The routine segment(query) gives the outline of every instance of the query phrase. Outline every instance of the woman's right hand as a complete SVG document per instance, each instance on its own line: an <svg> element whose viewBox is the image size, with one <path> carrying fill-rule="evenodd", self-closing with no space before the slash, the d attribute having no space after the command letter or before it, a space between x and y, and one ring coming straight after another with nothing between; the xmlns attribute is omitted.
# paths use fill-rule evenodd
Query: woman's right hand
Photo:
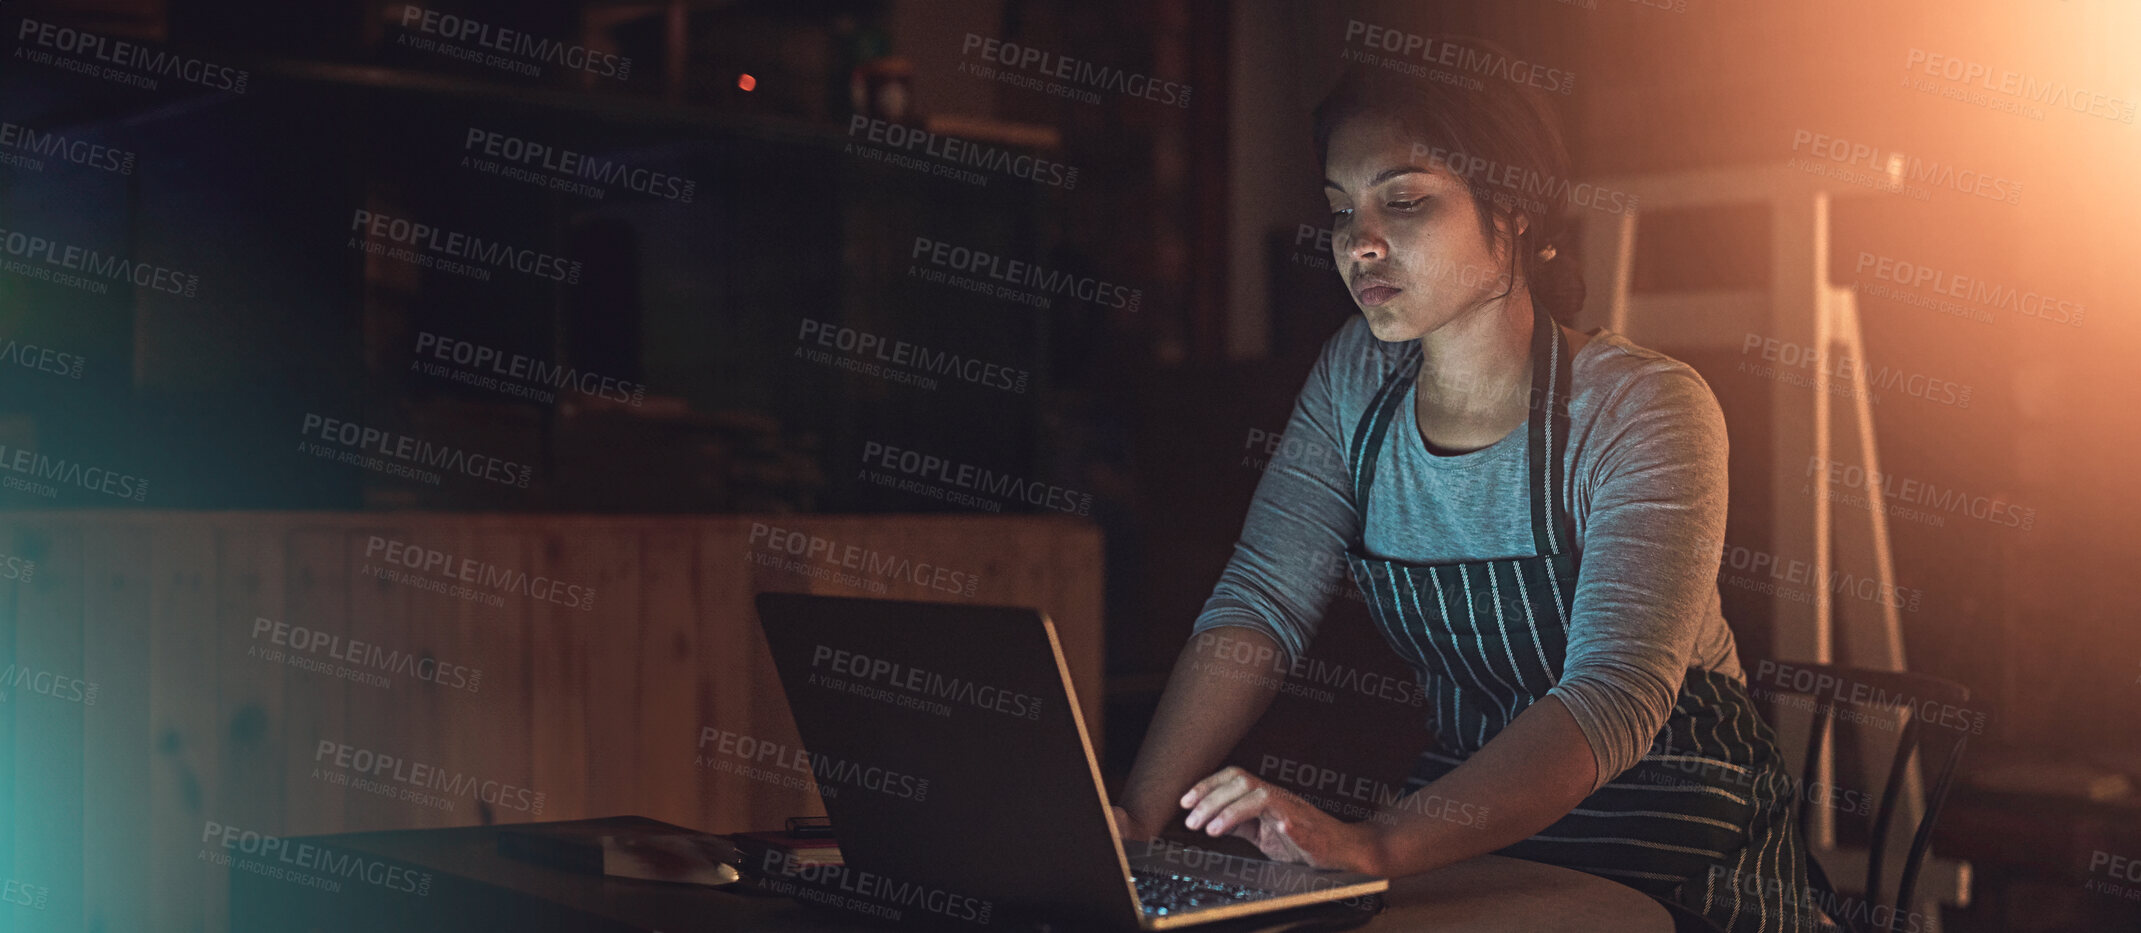
<svg viewBox="0 0 2141 933"><path fill-rule="evenodd" d="M1210 632L1190 638L1178 657L1130 772L1114 799L1137 804L1147 821L1133 818L1123 806L1110 806L1120 839L1126 842L1154 842L1164 833L1187 833L1180 799L1190 787L1223 765L1229 753L1269 707L1282 681L1272 675L1273 659L1281 653L1277 641L1267 632L1238 626L1226 629L1227 635Z"/></svg>

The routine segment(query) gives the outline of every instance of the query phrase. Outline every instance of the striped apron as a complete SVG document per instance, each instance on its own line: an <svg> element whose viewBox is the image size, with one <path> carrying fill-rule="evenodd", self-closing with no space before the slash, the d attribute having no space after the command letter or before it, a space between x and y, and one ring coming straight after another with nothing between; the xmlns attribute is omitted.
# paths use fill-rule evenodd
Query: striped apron
<svg viewBox="0 0 2141 933"><path fill-rule="evenodd" d="M1610 877L1662 900L1675 900L1734 933L1791 933L1818 928L1818 914L1806 906L1806 869L1792 813L1796 795L1767 726L1738 680L1709 671L1689 670L1669 718L1643 758L1545 830L1499 853ZM1418 757L1406 790L1425 787L1477 751L1560 680L1578 571L1563 496L1571 369L1566 338L1543 311L1534 313L1532 411L1527 420L1530 511L1537 557L1417 564L1371 556L1358 533L1347 550L1350 570L1387 642L1412 666L1431 704L1435 742ZM1377 460L1393 415L1422 364L1415 342L1364 413L1349 450L1355 502L1364 527Z"/></svg>

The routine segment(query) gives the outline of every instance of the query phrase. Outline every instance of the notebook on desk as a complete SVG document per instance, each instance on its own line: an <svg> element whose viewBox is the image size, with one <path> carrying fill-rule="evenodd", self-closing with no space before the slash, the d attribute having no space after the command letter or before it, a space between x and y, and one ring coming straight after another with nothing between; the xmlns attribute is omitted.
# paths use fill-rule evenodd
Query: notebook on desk
<svg viewBox="0 0 2141 933"><path fill-rule="evenodd" d="M1052 624L1036 609L762 593L756 600L763 628L846 863L842 880L906 902L916 912L981 923L1006 911L1038 917L1075 917L1116 928L1169 929L1342 902L1357 910L1371 910L1387 880L1164 843L1124 845L1118 838L1098 768Z"/></svg>
<svg viewBox="0 0 2141 933"><path fill-rule="evenodd" d="M700 833L680 832L659 825L639 830L627 830L578 822L519 825L499 831L498 852L506 857L584 874L715 887L725 886L739 881L737 846L728 838Z"/></svg>

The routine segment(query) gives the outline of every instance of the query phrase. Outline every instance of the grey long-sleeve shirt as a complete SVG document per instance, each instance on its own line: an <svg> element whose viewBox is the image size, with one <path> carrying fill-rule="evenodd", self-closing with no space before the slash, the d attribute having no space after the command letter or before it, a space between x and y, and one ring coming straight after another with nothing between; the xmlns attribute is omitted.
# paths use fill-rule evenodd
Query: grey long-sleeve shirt
<svg viewBox="0 0 2141 933"><path fill-rule="evenodd" d="M1575 522L1579 567L1563 675L1553 689L1590 742L1601 787L1644 756L1672 709L1688 669L1709 669L1744 680L1720 603L1717 581L1727 505L1727 437L1721 411L1710 388L1690 366L1601 331L1573 357L1564 505ZM1332 597L1346 586L1344 550L1362 520L1353 505L1345 454L1371 397L1401 360L1404 344L1380 342L1356 316L1329 339L1298 397L1281 444L1256 489L1235 551L1193 627L1193 635L1219 626L1247 626L1271 635L1290 661L1308 646ZM1533 555L1524 427L1486 448L1454 457L1430 454L1419 435L1411 387L1388 428L1374 480L1364 542L1370 554L1415 562L1495 559Z"/></svg>

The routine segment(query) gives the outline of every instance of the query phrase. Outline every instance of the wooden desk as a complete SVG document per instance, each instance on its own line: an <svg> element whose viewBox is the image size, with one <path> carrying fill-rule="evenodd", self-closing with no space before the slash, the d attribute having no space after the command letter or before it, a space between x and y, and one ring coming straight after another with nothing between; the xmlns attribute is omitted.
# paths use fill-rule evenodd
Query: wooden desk
<svg viewBox="0 0 2141 933"><path fill-rule="evenodd" d="M312 839L342 855L375 855L432 875L428 891L420 895L384 884L344 881L337 892L249 871L231 871L232 933L431 931L462 933L521 933L529 930L692 933L696 931L869 931L877 933L896 927L836 910L808 908L785 899L713 889L576 875L497 856L495 827L470 828L364 833ZM1486 856L1393 883L1388 909L1359 930L1375 933L1420 930L1441 933L1670 933L1673 925L1663 908L1632 889L1593 875L1506 858ZM644 821L616 817L619 824Z"/></svg>
<svg viewBox="0 0 2141 933"><path fill-rule="evenodd" d="M1609 879L1564 868L1486 854L1427 874L1395 879L1386 898L1387 910L1359 930L1369 933L1421 930L1437 933L1557 933L1562 930L1589 933L1672 933L1675 924L1666 910L1648 896Z"/></svg>
<svg viewBox="0 0 2141 933"><path fill-rule="evenodd" d="M707 730L794 750L798 738L749 601L760 590L1040 606L1054 618L1090 729L1102 729L1101 535L1095 525L1067 518L1014 516L611 516L137 511L0 514L0 828L0 878L49 890L36 930L222 930L229 871L197 859L210 822L280 836L587 818L628 811L722 833L778 824L788 815L822 812L816 792L790 774L743 776L738 757L701 744ZM393 756L426 792L420 801L388 772L368 790L357 785L359 757ZM976 579L972 596L935 589L937 567ZM853 561L852 572L808 551L813 539ZM861 589L830 571L885 585Z"/></svg>

